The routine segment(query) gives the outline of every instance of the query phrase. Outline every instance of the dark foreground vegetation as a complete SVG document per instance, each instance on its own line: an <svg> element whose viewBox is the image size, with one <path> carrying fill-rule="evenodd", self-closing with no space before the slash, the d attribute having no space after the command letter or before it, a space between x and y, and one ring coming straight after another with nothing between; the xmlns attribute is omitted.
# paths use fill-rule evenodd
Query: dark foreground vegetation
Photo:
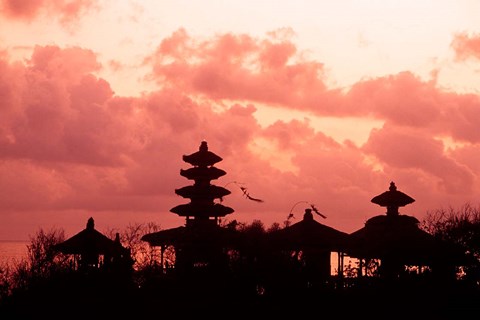
<svg viewBox="0 0 480 320"><path fill-rule="evenodd" d="M292 316L296 319L303 316L335 316L340 319L362 318L366 315L391 319L459 319L474 315L478 315L480 311L478 290L460 285L454 287L436 286L432 284L411 284L367 285L344 289L296 288L289 287L277 292L266 292L262 295L256 293L239 280L225 279L219 283L217 278L215 283L208 276L195 280L170 278L151 280L141 289L96 276L64 275L50 279L48 283L37 283L31 286L28 291L20 292L6 300L2 312L2 319L97 319L132 318L139 319L147 317L167 318L176 317L183 319L189 316L207 317L211 319L230 318L239 318L254 319L262 317L279 317Z"/></svg>
<svg viewBox="0 0 480 320"><path fill-rule="evenodd" d="M439 210L428 215L422 223L422 228L432 234L455 242L463 248L469 262L457 270L456 279L438 279L428 272L419 273L406 268L404 273L395 278L380 277L377 263L370 261L366 275L359 276L356 264L345 266L343 276L338 273L320 283L312 281L302 266L302 257L275 253L264 240L269 233L281 227L277 224L266 230L259 220L250 225L234 224L235 228L244 235L242 250L228 253L228 260L222 268L196 268L186 272L173 268L175 255L171 248L166 249L163 266L159 264L159 251L140 240L142 235L159 229L154 224L128 226L121 234L122 244L131 250L132 265L105 265L95 268L73 268L72 256L60 254L53 247L65 239L62 230L38 231L28 246L28 257L22 261L0 267L0 319L143 319L147 318L168 319L192 317L219 319L290 317L297 319L304 317L334 317L338 319L373 318L398 319L460 319L480 316L480 211L467 205L458 210Z"/></svg>

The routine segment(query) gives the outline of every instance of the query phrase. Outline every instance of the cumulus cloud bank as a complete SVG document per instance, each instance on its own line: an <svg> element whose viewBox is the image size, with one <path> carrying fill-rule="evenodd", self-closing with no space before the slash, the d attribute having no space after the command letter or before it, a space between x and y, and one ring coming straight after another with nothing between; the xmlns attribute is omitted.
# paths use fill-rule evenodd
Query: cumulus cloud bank
<svg viewBox="0 0 480 320"><path fill-rule="evenodd" d="M244 221L259 219L266 223L283 222L294 204L302 200L314 203L328 218L325 223L344 231L350 232L362 227L366 219L386 211L369 202L372 197L388 189L390 181L395 181L398 188L418 200L403 212L421 217L428 211L447 204L458 205L479 197L480 100L478 95L441 90L433 80L424 81L410 71L359 81L347 90L328 87L323 62L307 59L287 35L274 33L258 38L245 34L223 33L204 39L194 39L183 28L160 41L155 51L147 55L143 63L150 68L148 78L158 84L158 89L136 97L122 97L113 93L108 80L95 75L103 67L93 51L81 47L35 46L29 61L13 61L5 54L0 56L0 213L6 219L11 213L80 211L87 212L129 213L119 222L151 220L154 212L159 221L173 215L169 209L188 200L174 195L174 189L191 183L179 175L179 169L187 167L181 156L197 151L202 140L207 140L210 150L225 159L216 166L227 171L227 175L212 183L228 186L232 193L223 200L236 210L229 218ZM311 123L308 114L312 117L374 119L384 124L371 129L367 141L360 145L349 140L339 141ZM18 7L15 2L3 1L2 9L9 15L32 19L42 4L50 10L61 10L66 20L93 6L93 1L63 2L53 7L36 1L33 8ZM306 112L305 119L276 120L265 126L255 113L265 106L274 109ZM452 45L458 58L480 57L478 38L458 35ZM231 181L244 182L253 195L264 200L261 204L248 201Z"/></svg>

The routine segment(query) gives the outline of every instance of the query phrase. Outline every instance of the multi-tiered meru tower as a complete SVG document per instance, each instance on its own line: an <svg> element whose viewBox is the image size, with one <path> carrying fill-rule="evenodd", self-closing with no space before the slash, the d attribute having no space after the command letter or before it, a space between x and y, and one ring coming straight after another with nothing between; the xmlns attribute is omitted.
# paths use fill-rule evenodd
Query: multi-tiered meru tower
<svg viewBox="0 0 480 320"><path fill-rule="evenodd" d="M187 227L204 227L208 224L213 224L218 225L218 218L234 212L232 208L223 205L219 203L215 203L215 199L221 199L225 196L230 194L230 191L225 188L217 186L211 184L211 181L220 177L226 174L225 170L217 169L214 165L224 159L214 153L208 150L208 146L206 141L202 141L198 151L189 155L184 155L183 160L194 167L185 170L181 168L180 174L190 180L194 181L193 185L183 187L175 190L176 194L186 198L190 199L190 203L179 205L171 209L170 211L186 218L186 223Z"/></svg>
<svg viewBox="0 0 480 320"><path fill-rule="evenodd" d="M220 225L220 218L235 212L232 208L222 205L218 200L231 193L225 188L213 185L211 181L223 176L226 172L213 166L223 159L209 150L206 141L202 141L198 151L189 155L184 155L182 160L194 166L188 169L181 169L180 174L190 180L194 181L193 185L186 186L175 190L175 194L191 200L189 203L179 205L174 207L170 211L186 218L185 226L178 227L144 235L141 240L147 241L151 246L159 246L161 250L161 265L164 266L163 253L167 247L171 246L175 247L175 269L179 271L185 271L202 269L207 270L218 270L226 266L226 249L232 242L235 237L235 230L225 228Z"/></svg>

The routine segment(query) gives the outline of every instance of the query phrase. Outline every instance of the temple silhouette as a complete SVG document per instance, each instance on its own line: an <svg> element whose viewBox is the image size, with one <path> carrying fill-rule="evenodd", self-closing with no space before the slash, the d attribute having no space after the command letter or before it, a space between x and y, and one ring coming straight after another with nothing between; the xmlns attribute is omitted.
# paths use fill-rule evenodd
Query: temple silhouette
<svg viewBox="0 0 480 320"><path fill-rule="evenodd" d="M371 202L387 208L386 214L375 216L367 220L364 227L354 232L349 235L349 245L346 251L349 256L358 258L360 262L359 273L360 277L365 274L361 264L367 259L380 259L379 273L382 278L397 279L405 273L405 267L414 267L415 273L430 272L443 278L455 278L455 266L465 262L462 252L452 244L436 238L432 235L420 229L418 225L419 221L414 217L400 214L398 209L416 201L406 194L398 190L394 182L391 182L388 190L372 198Z"/></svg>
<svg viewBox="0 0 480 320"><path fill-rule="evenodd" d="M305 316L318 311L318 307L344 315L352 316L371 311L381 312L390 318L412 316L414 309L422 307L423 317L443 316L445 308L457 315L464 303L468 308L475 304L473 300L480 295L474 291L458 294L456 282L457 269L467 263L464 250L452 243L438 238L421 229L415 217L401 214L398 209L412 203L416 200L398 189L392 180L388 190L372 198L371 202L386 208L386 212L369 218L363 227L349 234L316 221L312 211L321 215L313 205L305 207L302 221L267 231L259 223L241 228L238 223L221 224L222 218L234 213L234 209L223 204L223 199L232 192L211 182L227 174L215 165L224 159L211 151L206 141L201 141L198 151L183 156L183 161L191 166L179 173L192 183L174 190L176 195L189 200L170 209L171 213L185 218L184 225L141 235L141 241L160 251L159 259L143 271L134 270L134 259L129 248L122 246L118 232L113 240L96 230L93 217L89 218L85 229L54 246L55 251L69 257L69 266L75 277L67 281L63 272L56 282L30 301L43 307L52 303L56 306L61 302L66 309L72 309L79 303L84 305L83 317L88 316L94 308L102 308L103 316L126 316L128 310L131 316L141 317L154 315L149 308L160 302L169 307L169 312L162 310L162 316L213 315L217 305L227 306L238 315L251 316L254 311L257 316ZM21 315L30 312L22 307L23 301L12 309ZM165 253L173 248L174 258L166 262ZM295 309L283 309L292 304L302 307ZM133 306L126 311L121 308L129 303ZM345 258L356 263L345 265ZM462 299L472 299L467 305ZM142 279L136 283L135 275ZM63 293L68 291L74 299Z"/></svg>
<svg viewBox="0 0 480 320"><path fill-rule="evenodd" d="M115 239L112 240L97 230L95 228L94 218L90 217L87 222L85 229L62 242L55 245L54 249L64 254L73 256L73 260L71 265L73 269L85 270L105 267L108 268L114 268L126 266L126 268L131 267L133 261L131 258L129 249L122 246L120 242L119 233L116 233Z"/></svg>
<svg viewBox="0 0 480 320"><path fill-rule="evenodd" d="M303 282L301 285L303 288L330 285L332 281L331 272L331 253L336 251L337 255L338 277L343 278L343 254L346 250L348 243L348 234L318 222L314 218L311 208L306 208L302 220L277 231L272 232L269 240L273 249L283 251L294 260L301 262L303 265Z"/></svg>
<svg viewBox="0 0 480 320"><path fill-rule="evenodd" d="M190 201L171 208L171 212L185 218L185 225L143 235L141 239L151 246L160 248L160 274L169 272L188 279L209 275L225 276L230 271L233 253L242 260L254 261L257 269L269 269L270 276L287 277L294 274L298 275L296 288L345 287L345 258L356 259L355 276L359 279L369 276L367 268L372 261L376 262L375 277L381 279L398 279L407 274L433 274L439 279L454 279L455 267L465 263L464 254L459 248L420 229L417 218L399 213L399 208L414 202L413 198L398 190L394 182L390 182L388 190L372 198L371 202L387 209L385 214L375 216L367 220L364 227L349 234L316 221L310 207L306 208L302 220L296 223L249 240L254 234L243 233L233 227L220 226L220 218L234 213L234 209L219 202L232 192L211 182L227 174L215 166L222 158L210 150L206 141L201 141L198 151L183 156L183 161L191 165L189 169L180 169L180 175L194 183L174 190L174 193ZM77 267L109 265L128 255L128 250L119 243L118 235L114 242L94 229L93 218L89 218L86 229L55 247L61 252L75 255ZM175 249L174 265L167 265L164 258L165 250L169 247ZM258 280L253 286L268 290L268 281ZM276 273L281 266L289 265L284 274ZM332 262L336 264L336 274L332 274ZM336 254L336 261L332 261L332 252Z"/></svg>
<svg viewBox="0 0 480 320"><path fill-rule="evenodd" d="M209 271L218 270L225 267L228 262L228 257L225 253L225 247L233 241L235 235L228 229L219 226L219 218L234 213L234 209L214 201L232 193L224 187L213 185L211 181L225 175L225 171L213 166L224 159L209 150L206 141L202 141L198 151L188 155L183 155L183 160L194 167L187 169L181 169L179 174L193 181L193 184L175 190L175 194L191 200L189 203L179 205L174 207L170 211L186 218L185 225L178 227L144 235L141 240L147 241L151 246L159 246L161 250L162 261L160 266L164 267L163 254L165 247L174 246L176 255L175 268L180 272L186 272L205 269Z"/></svg>
<svg viewBox="0 0 480 320"><path fill-rule="evenodd" d="M386 213L370 218L361 229L349 234L316 221L312 212L312 207L306 207L301 221L267 233L251 230L241 232L237 229L219 225L220 218L235 212L217 201L230 194L228 189L213 185L212 181L226 175L225 171L215 166L222 158L209 150L207 142L202 140L198 151L182 157L193 167L180 170L180 174L194 183L175 190L176 194L191 201L176 206L169 211L185 218L185 225L144 235L141 240L161 249L161 274L172 273L190 283L198 283L198 278L204 278L203 286L214 288L215 280L220 279L238 292L248 292L263 295L281 296L291 292L304 293L319 290L345 290L352 286L358 288L366 284L379 283L408 282L413 277L446 283L455 278L455 267L465 263L462 252L458 247L437 238L420 229L418 220L414 217L400 214L399 208L414 202L413 198L398 190L394 182L390 182L388 190L372 198L371 202L387 209ZM175 252L175 263L166 270L163 255L167 247L173 247ZM352 270L346 270L345 259L358 261ZM228 282L233 269L242 276L235 275L238 282ZM336 272L332 271L332 265L336 265Z"/></svg>

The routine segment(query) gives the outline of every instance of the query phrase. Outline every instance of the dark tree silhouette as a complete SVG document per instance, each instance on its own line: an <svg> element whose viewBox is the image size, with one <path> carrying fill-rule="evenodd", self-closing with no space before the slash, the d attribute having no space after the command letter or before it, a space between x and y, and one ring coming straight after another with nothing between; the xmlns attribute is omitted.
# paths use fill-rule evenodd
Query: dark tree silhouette
<svg viewBox="0 0 480 320"><path fill-rule="evenodd" d="M458 270L458 274L459 278L473 285L480 286L480 207L474 207L468 203L456 209L452 207L446 209L442 208L433 211L427 212L426 218L422 221L421 225L423 229L439 238L452 242L460 246L467 256L467 263Z"/></svg>

